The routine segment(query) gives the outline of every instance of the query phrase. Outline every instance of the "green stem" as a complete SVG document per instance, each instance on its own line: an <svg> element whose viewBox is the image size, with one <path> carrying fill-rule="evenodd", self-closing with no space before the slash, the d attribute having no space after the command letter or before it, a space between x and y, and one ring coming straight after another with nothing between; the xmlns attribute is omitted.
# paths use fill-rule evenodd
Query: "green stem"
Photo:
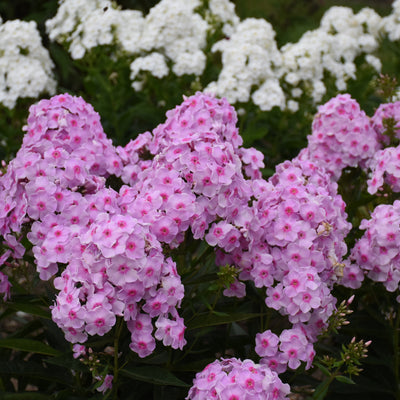
<svg viewBox="0 0 400 400"><path fill-rule="evenodd" d="M123 325L123 321L121 317L118 317L117 321L115 334L114 341L114 362L113 375L114 373L113 380L113 388L114 394L113 399L116 400L118 399L118 383L119 367L118 362L119 344L119 340L121 332Z"/></svg>
<svg viewBox="0 0 400 400"><path fill-rule="evenodd" d="M336 376L340 375L340 370L341 364L331 375L318 386L312 398L315 400L321 400L325 398L328 391L330 385L336 377Z"/></svg>
<svg viewBox="0 0 400 400"><path fill-rule="evenodd" d="M399 377L399 339L400 317L400 306L397 311L396 319L394 329L393 336L393 340L394 362L394 371L396 386L396 399L400 400L400 390L399 384L400 386Z"/></svg>
<svg viewBox="0 0 400 400"><path fill-rule="evenodd" d="M83 392L82 390L81 373L78 371L74 371L76 372L74 377L75 379L78 390L78 393L82 393Z"/></svg>
<svg viewBox="0 0 400 400"><path fill-rule="evenodd" d="M219 288L215 296L215 298L210 310L210 313L213 313L215 309L217 303L220 297L222 291L221 288Z"/></svg>

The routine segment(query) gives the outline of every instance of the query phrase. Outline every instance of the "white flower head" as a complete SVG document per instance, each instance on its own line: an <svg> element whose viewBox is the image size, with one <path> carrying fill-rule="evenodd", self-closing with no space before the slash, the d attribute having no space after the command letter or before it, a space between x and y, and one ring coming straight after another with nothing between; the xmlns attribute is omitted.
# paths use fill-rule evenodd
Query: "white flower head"
<svg viewBox="0 0 400 400"><path fill-rule="evenodd" d="M14 107L18 98L29 97L38 97L41 93L46 92L50 94L54 94L56 86L56 82L54 78L53 71L54 65L47 50L43 47L40 35L38 31L36 23L33 21L28 22L19 20L11 20L0 24L0 103L10 109Z"/></svg>

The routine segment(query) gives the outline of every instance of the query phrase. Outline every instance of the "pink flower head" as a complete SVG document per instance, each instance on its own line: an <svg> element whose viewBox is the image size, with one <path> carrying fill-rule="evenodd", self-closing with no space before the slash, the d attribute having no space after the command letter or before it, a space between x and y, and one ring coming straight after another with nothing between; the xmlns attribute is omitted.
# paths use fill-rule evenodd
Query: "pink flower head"
<svg viewBox="0 0 400 400"><path fill-rule="evenodd" d="M106 391L111 390L112 387L113 375L107 374L102 382L102 383L96 390L104 394ZM99 377L99 380L103 379Z"/></svg>
<svg viewBox="0 0 400 400"><path fill-rule="evenodd" d="M364 111L361 110L359 104L347 94L340 94L323 105L319 107L318 112L315 117L312 126L312 135L308 136L308 147L298 155L299 159L315 161L329 172L334 180L338 180L344 167L353 167L359 165L365 168L365 163L374 156L374 154L380 147L378 140L377 135Z"/></svg>
<svg viewBox="0 0 400 400"><path fill-rule="evenodd" d="M250 398L260 400L270 398L279 399L285 399L290 390L289 385L282 383L276 372L270 370L266 365L256 364L250 360L246 360L242 361L234 357L229 359L216 360L210 364L202 371L196 374L193 384L188 393L187 400L214 399L224 399L237 400Z"/></svg>

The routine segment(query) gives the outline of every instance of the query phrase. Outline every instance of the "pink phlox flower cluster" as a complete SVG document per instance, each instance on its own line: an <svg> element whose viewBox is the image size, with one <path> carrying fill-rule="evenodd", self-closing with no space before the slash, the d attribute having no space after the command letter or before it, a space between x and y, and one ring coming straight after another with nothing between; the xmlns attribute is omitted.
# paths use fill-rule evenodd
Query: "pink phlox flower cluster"
<svg viewBox="0 0 400 400"><path fill-rule="evenodd" d="M373 129L369 118L360 107L356 100L352 99L349 94L340 94L318 108L318 112L314 118L312 125L312 134L308 136L308 146L299 153L298 157L303 160L311 160L327 170L335 181L339 179L344 168L360 166L365 169L365 165L368 160L373 157L375 153L380 147L376 131Z"/></svg>
<svg viewBox="0 0 400 400"><path fill-rule="evenodd" d="M111 140L107 139L101 127L99 115L83 99L64 94L46 99L31 107L23 143L15 158L9 164L6 173L0 178L2 211L0 213L0 229L2 236L10 232L20 232L21 226L28 218L32 220L43 220L46 215L61 212L60 207L65 207L64 195L70 196L70 192L78 192L93 193L104 186L105 178L111 174L120 175L122 163L113 146Z"/></svg>
<svg viewBox="0 0 400 400"><path fill-rule="evenodd" d="M208 400L212 399L219 400L275 400L286 399L290 391L289 385L282 383L276 372L270 370L266 365L256 364L250 360L241 361L240 359L232 358L217 360L205 367L203 371L197 373L186 399L189 400Z"/></svg>
<svg viewBox="0 0 400 400"><path fill-rule="evenodd" d="M121 194L105 187L106 178L111 175L120 176L124 162L103 132L98 114L80 98L73 97L66 94L43 100L31 108L23 144L15 159L11 162L5 175L1 177L0 183L6 190L2 192L4 208L2 233L9 250L4 254L8 257L12 252L22 258L23 248L11 232L19 234L22 224L30 222L30 231L27 236L33 246L32 250L41 279L47 280L54 276L62 265L62 275L54 279L54 286L60 291L52 308L52 319L63 329L66 339L74 344L84 342L89 335L104 335L114 326L117 316L125 318L132 333L131 348L143 357L151 353L155 346L152 318L158 318L164 323L168 319L173 328L157 332L157 338L176 348L182 348L185 343L183 335L185 328L182 320L176 311L183 297L184 290L173 261L164 257L161 244L151 230L150 222L129 214L126 201L131 188L121 187ZM140 319L142 315L149 317L151 329L140 330ZM8 285L4 283L4 292L8 291Z"/></svg>
<svg viewBox="0 0 400 400"><path fill-rule="evenodd" d="M81 192L92 193L104 187L106 177L112 174L120 175L122 164L110 140L106 138L101 126L99 115L81 98L73 97L68 94L62 94L31 106L24 137L22 145L16 156L9 164L6 173L0 177L0 232L4 239L2 243L12 251L8 254L4 252L2 259L2 265L9 256L15 259L22 258L25 249L20 243L22 225L31 222L34 226L34 233L30 233L33 245L40 241L40 245L33 248L39 271L43 279L48 279L58 271L57 262L65 263L74 251L79 228L75 220L79 218L79 207L82 200Z"/></svg>
<svg viewBox="0 0 400 400"><path fill-rule="evenodd" d="M244 207L231 224L224 220L212 224L206 236L207 243L226 250L225 239L238 228L242 234L237 248L217 252L216 262L221 265L232 264L238 267L240 281L235 282L231 289L232 293L242 294L241 281L251 280L257 288L266 287L266 305L286 316L294 327L286 331L301 338L300 342L306 350L293 352L290 357L283 355L285 347L283 342L277 342L278 352L264 359L264 353L259 353L264 363L271 362L270 367L282 373L288 367L296 369L302 360L310 368L314 353L312 344L326 326L328 319L334 310L336 300L330 292L340 275L343 257L348 250L344 240L351 228L351 224L346 221L345 205L342 198L337 192L338 186L323 169L319 168L315 162L296 160L287 161L277 166L275 174L268 180L252 180L252 191L254 199L250 208Z"/></svg>
<svg viewBox="0 0 400 400"><path fill-rule="evenodd" d="M267 286L267 304L287 315L292 323L307 322L311 316L311 312L320 308L326 295L336 280L336 268L347 251L344 239L352 226L346 221L345 205L341 196L337 194L337 184L331 181L328 174L311 161L300 161L295 159L291 162L287 161L277 166L275 174L269 180L269 190L265 190L257 194L254 206L263 231L255 249L264 247L272 257L267 264L275 282L279 282L275 286L270 285L271 281L266 280L267 285L263 284L259 274L266 276L266 272L261 272L257 265L249 272L258 287ZM249 246L250 251L255 247Z"/></svg>
<svg viewBox="0 0 400 400"><path fill-rule="evenodd" d="M360 229L366 230L364 234L356 243L349 257L352 262L353 271L351 276L349 271L345 276L343 284L352 287L359 287L365 273L372 280L376 282L382 282L385 287L388 291L393 292L399 288L400 276L400 253L398 243L400 236L400 201L396 200L392 205L378 205L373 212L370 219L364 219L360 225Z"/></svg>
<svg viewBox="0 0 400 400"><path fill-rule="evenodd" d="M287 357L280 354L269 367L282 372L287 367L296 368L301 361L306 361L309 368L314 353L311 347L335 308L336 299L331 295L331 290L338 278L338 269L347 250L344 240L352 226L346 221L345 205L342 198L337 192L337 183L332 181L327 173L313 162L296 160L287 161L277 166L275 174L266 182L254 181L253 192L256 199L253 206L259 228L247 243L247 247L242 247L241 257L237 257L236 263L241 269L240 278L253 280L256 287L266 287L266 305L287 316L294 327L287 332L302 330L301 338L308 342L306 353L298 351ZM283 351L283 341L278 346ZM256 346L256 351L260 351L260 346ZM263 358L265 353L258 353ZM269 357L264 362L270 362Z"/></svg>
<svg viewBox="0 0 400 400"><path fill-rule="evenodd" d="M337 184L311 161L299 159L279 165L274 176L267 181L261 179L262 154L256 150L241 148L242 140L236 127L236 112L225 100L198 93L167 113L167 120L153 131L144 133L124 147L114 148L101 129L98 115L82 99L63 94L32 106L23 146L1 179L0 226L7 248L6 255L22 257L23 249L17 238L23 224L30 222L29 240L41 280L55 277L54 286L59 292L52 310L52 318L64 332L67 340L76 344L84 343L90 335L103 335L110 331L119 316L125 320L131 335L130 348L142 358L154 352L156 339L173 348L183 348L185 326L177 311L184 296L184 289L172 258L164 257L164 251L179 246L190 228L194 239L203 239L217 250L217 265L235 265L239 271L238 279L224 291L225 296L245 296L245 280L251 280L259 288L266 288L266 304L287 317L294 326L280 334L276 354L260 356L279 372L306 362L309 368L313 355L312 344L334 310L335 300L330 292L337 279L337 269L347 249L343 239L349 231L343 200L337 193ZM125 184L117 191L106 187L106 177L118 176ZM288 347L291 339L298 347Z"/></svg>
<svg viewBox="0 0 400 400"><path fill-rule="evenodd" d="M255 340L256 344L255 350L261 357L260 363L267 366L278 374L284 372L288 366L292 369L297 369L303 361L306 363L306 369L310 368L315 355L314 349L312 345L301 327L296 327L283 330L279 336L269 330L262 333L258 333Z"/></svg>
<svg viewBox="0 0 400 400"><path fill-rule="evenodd" d="M67 340L73 343L83 343L89 335L103 335L111 330L118 316L123 317L132 335L131 347L141 358L151 354L155 347L155 337L174 348L182 348L186 342L184 338L184 325L176 310L184 296L184 289L174 263L170 258L165 258L160 243L147 225L128 214L123 213L120 206L123 196L109 189L104 189L87 197L87 213L92 219L90 225L80 233L76 251L80 254L80 258L70 259L60 277L55 278L54 285L60 292L52 309L52 318L63 330ZM153 334L155 317L155 325L164 323L164 328ZM91 208L96 204L96 214ZM170 327L166 326L169 321Z"/></svg>
<svg viewBox="0 0 400 400"><path fill-rule="evenodd" d="M122 174L122 179L128 184L138 183L133 188L137 199L127 205L130 213L143 214L145 219L151 222L153 232L161 242L166 243L171 247L176 247L184 238L183 233L190 227L195 239L205 238L210 245L220 247L226 252L233 252L240 247L240 242L253 217L248 205L252 192L249 178L261 178L260 168L264 167L262 154L258 150L241 148L242 141L236 126L237 118L234 108L224 99L218 99L201 93L185 99L183 103L167 113L167 121L156 128L152 134L146 132L131 142L123 149L119 149L122 158L128 160Z"/></svg>
<svg viewBox="0 0 400 400"><path fill-rule="evenodd" d="M400 192L400 146L396 147L388 147L382 150L376 152L374 156L370 161L368 165L371 172L370 177L367 182L368 187L367 191L371 194L374 194L382 188L384 184L388 184L393 192Z"/></svg>
<svg viewBox="0 0 400 400"><path fill-rule="evenodd" d="M390 137L385 134L389 125L394 130L394 134L396 138L400 139L400 101L395 101L397 102L380 104L371 118L372 127L376 132L378 136L378 140L383 143L387 145L390 143Z"/></svg>

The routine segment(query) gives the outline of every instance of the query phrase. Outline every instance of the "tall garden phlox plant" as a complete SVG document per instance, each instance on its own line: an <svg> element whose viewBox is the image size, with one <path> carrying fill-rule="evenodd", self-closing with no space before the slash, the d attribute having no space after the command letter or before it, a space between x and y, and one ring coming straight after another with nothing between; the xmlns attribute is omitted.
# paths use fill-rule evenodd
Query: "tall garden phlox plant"
<svg viewBox="0 0 400 400"><path fill-rule="evenodd" d="M347 96L339 96L319 109L307 147L296 159L279 164L270 180L262 179L263 155L255 149L242 147L235 110L224 100L198 93L167 113L167 121L150 132L143 133L123 147L114 147L102 129L99 116L83 99L65 94L41 101L31 107L22 147L1 178L1 230L5 252L1 255L3 264L24 258L25 251L33 256L41 280L52 279L58 293L52 308L52 318L64 333L66 340L74 344L76 357L87 353L84 344L91 335L103 336L113 328L119 319L124 320L131 334L130 349L143 358L153 353L157 340L175 349L182 349L186 345L184 320L177 313L184 296L184 290L176 263L169 255L191 236L215 248L217 266L235 266L236 273L223 290L225 296L242 298L246 293L246 280L265 290L265 304L286 317L291 326L278 332L267 330L255 336L255 349L261 364L257 366L250 361L224 361L220 370L222 381L206 387L199 383L188 395L198 399L203 390L209 390L217 396L239 396L242 390L256 390L258 398L278 389L275 396L284 396L288 388L280 384L276 374L304 365L310 369L315 355L314 344L327 328L336 308L332 290L335 284L342 283L353 287L348 273L343 274L343 258L348 251L344 240L352 227L346 220L345 203L337 191L340 169L360 163L368 165L368 152L352 152L352 157L346 158L346 145L353 146L354 139L365 151L365 142L376 150L373 140L378 135L354 100ZM257 371L271 378L271 386L253 381L226 388L224 382L237 367L239 376ZM323 154L327 139L345 142L333 155L335 172ZM341 125L345 112L354 114L354 127ZM7 299L10 288L6 275L2 273L2 291ZM112 375L107 375L100 390L111 387ZM331 134L324 136L324 118L328 120ZM345 128L354 130L350 143ZM321 143L316 147L314 136Z"/></svg>

